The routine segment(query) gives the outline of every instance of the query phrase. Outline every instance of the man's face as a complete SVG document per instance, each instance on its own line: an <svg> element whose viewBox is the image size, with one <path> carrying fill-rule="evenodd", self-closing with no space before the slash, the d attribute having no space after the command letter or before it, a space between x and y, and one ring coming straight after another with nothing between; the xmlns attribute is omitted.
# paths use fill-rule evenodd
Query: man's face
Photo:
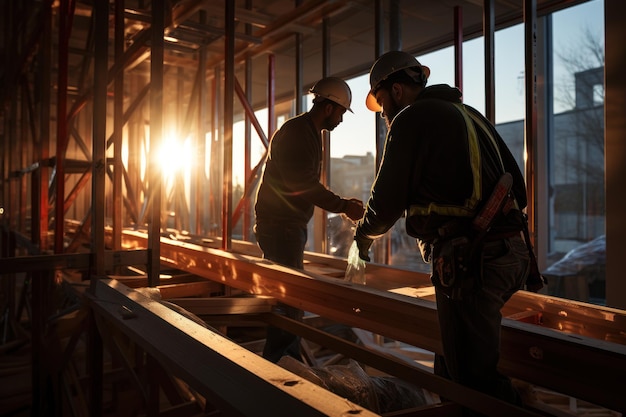
<svg viewBox="0 0 626 417"><path fill-rule="evenodd" d="M395 116L399 113L402 108L392 96L390 91L385 88L381 88L376 91L375 96L376 101L382 108L381 112L381 116L385 121L388 129L392 121Z"/></svg>
<svg viewBox="0 0 626 417"><path fill-rule="evenodd" d="M343 120L343 116L347 109L337 104L327 104L328 107L327 116L324 121L324 125L323 129L331 131L340 124Z"/></svg>

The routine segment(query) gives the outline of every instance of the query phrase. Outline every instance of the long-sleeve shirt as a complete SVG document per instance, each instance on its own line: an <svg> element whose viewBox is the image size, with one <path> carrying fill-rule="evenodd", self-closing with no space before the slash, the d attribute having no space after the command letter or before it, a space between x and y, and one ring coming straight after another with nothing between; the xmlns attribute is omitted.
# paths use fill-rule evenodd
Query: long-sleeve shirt
<svg viewBox="0 0 626 417"><path fill-rule="evenodd" d="M375 239L389 230L402 214L413 206L428 207L433 203L439 206L464 207L474 191L473 173L468 143L468 129L464 118L458 107L461 95L459 90L446 85L436 85L424 89L413 104L405 108L393 119L386 139L383 157L379 171L372 188L365 215L359 224L356 234L371 239ZM485 132L475 123L480 149L480 175L481 197L483 201L489 196L503 171ZM465 106L467 112L480 119L494 137L506 171L510 171L514 179L514 190L520 209L526 206L525 187L523 177L511 153L490 123L473 108ZM434 210L427 215L408 215L406 225L408 234L422 240L428 241L437 237L438 228L454 216L442 215ZM494 226L494 231L521 230L521 224L513 219L503 219ZM479 205L472 208L474 214Z"/></svg>
<svg viewBox="0 0 626 417"><path fill-rule="evenodd" d="M346 201L325 187L320 181L322 158L322 145L321 132L317 131L309 113L304 113L286 121L274 135L271 141L267 159L255 204L256 222L260 223L265 221L282 222L299 225L304 228L313 215L314 205L334 213L344 212Z"/></svg>

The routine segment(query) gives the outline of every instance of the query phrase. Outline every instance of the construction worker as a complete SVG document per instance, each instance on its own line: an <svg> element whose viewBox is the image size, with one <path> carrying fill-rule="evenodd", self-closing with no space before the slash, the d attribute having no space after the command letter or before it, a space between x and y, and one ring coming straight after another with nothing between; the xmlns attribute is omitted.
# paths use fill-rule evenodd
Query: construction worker
<svg viewBox="0 0 626 417"><path fill-rule="evenodd" d="M348 84L335 76L319 80L309 91L314 95L312 108L307 112L287 120L272 137L261 183L257 195L255 207L256 223L254 228L257 241L265 258L286 266L302 269L305 244L307 240L307 225L313 214L315 205L332 213L344 213L355 222L362 217L364 210L362 200L342 198L320 183L322 156L322 130L331 131L342 122L344 113L350 109L352 95ZM301 360L299 337L278 328L269 326L263 356L270 361L276 362L285 354ZM297 320L302 318L303 311L280 303L277 311Z"/></svg>
<svg viewBox="0 0 626 417"><path fill-rule="evenodd" d="M373 240L387 232L402 215L406 214L406 232L416 238L424 260L433 264L432 279L435 289L443 355L435 355L435 373L514 404L521 405L520 396L507 377L497 371L500 346L501 307L516 291L524 286L530 267L529 248L520 234L526 224L521 211L527 204L524 179L511 153L491 123L471 107L461 103L461 91L447 85L425 86L431 70L408 53L393 50L381 56L372 66L369 74L371 87L365 103L369 109L382 114L388 128L382 161L367 204L366 211L355 232L355 240L361 259L369 261L368 252ZM512 188L510 192L507 186L497 207L484 234L473 229L473 221L506 171Z"/></svg>

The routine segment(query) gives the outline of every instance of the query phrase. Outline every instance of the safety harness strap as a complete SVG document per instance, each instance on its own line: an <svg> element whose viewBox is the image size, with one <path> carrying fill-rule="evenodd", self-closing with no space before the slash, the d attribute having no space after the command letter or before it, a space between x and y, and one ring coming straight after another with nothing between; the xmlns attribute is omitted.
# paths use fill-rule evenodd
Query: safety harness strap
<svg viewBox="0 0 626 417"><path fill-rule="evenodd" d="M408 216L426 216L432 213L448 216L465 217L470 217L474 216L476 208L482 197L481 192L481 165L480 148L475 126L464 105L460 103L453 104L463 117L467 128L470 164L473 178L473 190L471 195L462 206L458 205L450 205L431 203L427 206L419 205L410 205L408 212ZM486 136L491 136L490 130L485 130ZM491 138L492 142L495 143L495 139Z"/></svg>

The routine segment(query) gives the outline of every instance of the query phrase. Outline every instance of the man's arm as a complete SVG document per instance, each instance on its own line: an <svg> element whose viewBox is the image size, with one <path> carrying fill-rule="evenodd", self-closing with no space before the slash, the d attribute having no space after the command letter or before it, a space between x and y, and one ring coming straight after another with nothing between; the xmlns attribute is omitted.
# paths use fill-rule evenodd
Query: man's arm
<svg viewBox="0 0 626 417"><path fill-rule="evenodd" d="M355 232L355 236L361 258L369 261L367 253L374 239L378 238L388 231L400 217L408 205L408 197L412 181L415 177L413 170L418 156L417 144L419 141L413 137L413 122L407 117L400 115L394 120L386 140L383 156L378 174L374 182L364 217L359 223Z"/></svg>
<svg viewBox="0 0 626 417"><path fill-rule="evenodd" d="M324 186L320 181L321 145L318 138L312 135L302 134L302 130L294 133L292 129L286 133L281 143L280 154L281 175L287 188L296 195L314 205L332 213L346 213L352 220L359 220L363 214L363 204L360 200L343 198Z"/></svg>

